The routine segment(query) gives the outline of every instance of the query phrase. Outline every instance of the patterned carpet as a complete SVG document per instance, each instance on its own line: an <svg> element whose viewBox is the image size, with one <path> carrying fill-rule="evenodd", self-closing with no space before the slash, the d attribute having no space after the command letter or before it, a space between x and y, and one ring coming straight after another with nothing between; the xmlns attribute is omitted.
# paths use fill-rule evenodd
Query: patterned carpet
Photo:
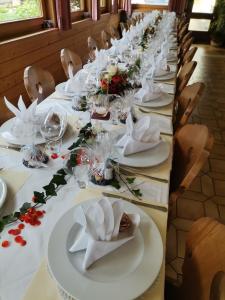
<svg viewBox="0 0 225 300"><path fill-rule="evenodd" d="M220 49L204 45L198 45L198 50L194 58L198 63L197 67L191 79L190 84L199 81L205 83L206 87L205 92L191 118L191 123L199 123L207 125L214 136L215 142L212 152L202 171L193 183L190 189L178 200L176 208L176 217L170 226L167 238L167 254L166 277L179 282L182 280L182 267L185 250L185 244L186 236L192 223L199 218L205 216L213 217L225 223L225 49Z"/></svg>

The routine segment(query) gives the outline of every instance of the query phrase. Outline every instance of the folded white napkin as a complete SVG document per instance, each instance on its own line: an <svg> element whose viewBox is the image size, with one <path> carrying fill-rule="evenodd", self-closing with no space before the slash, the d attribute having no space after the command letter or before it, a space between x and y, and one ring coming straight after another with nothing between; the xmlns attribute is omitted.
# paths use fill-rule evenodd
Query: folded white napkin
<svg viewBox="0 0 225 300"><path fill-rule="evenodd" d="M167 64L167 58L163 56L162 52L158 57L156 63L155 67L154 76L158 77L159 76L163 76L169 73L170 71L170 69Z"/></svg>
<svg viewBox="0 0 225 300"><path fill-rule="evenodd" d="M16 117L17 118L25 122L33 122L36 110L37 104L37 100L35 101L27 108L22 98L22 96L20 96L18 102L18 108L16 108L13 104L8 101L6 97L4 97L5 103L7 107Z"/></svg>
<svg viewBox="0 0 225 300"><path fill-rule="evenodd" d="M144 79L142 81L142 88L134 95L135 99L136 99L143 103L148 102L152 100L154 100L160 97L162 93L160 87L155 84L154 83L152 79L148 80Z"/></svg>
<svg viewBox="0 0 225 300"><path fill-rule="evenodd" d="M66 82L65 87L65 92L68 93L73 93L77 95L81 95L82 94L84 90L85 82L87 78L88 71L84 69L82 69L76 73L75 76L72 77Z"/></svg>
<svg viewBox="0 0 225 300"><path fill-rule="evenodd" d="M160 136L160 132L159 128L157 124L152 122L152 118L149 116L145 116L140 119L134 125L131 114L129 114L127 119L126 122L126 134L118 141L116 145L119 147L122 147L124 156L140 152L145 151L154 147L158 145L161 141Z"/></svg>
<svg viewBox="0 0 225 300"><path fill-rule="evenodd" d="M13 123L13 125L10 130L10 132L2 132L2 136L5 138L15 136L13 137L18 137L22 135L31 135L32 133L32 126L35 122L36 118L35 114L37 105L37 100L35 101L27 108L22 98L22 96L20 96L18 102L18 108L17 108L4 97L5 103L8 109L15 115L15 119Z"/></svg>
<svg viewBox="0 0 225 300"><path fill-rule="evenodd" d="M82 228L81 233L69 250L70 253L86 250L82 267L85 272L94 262L118 248L130 240L134 238L135 234L140 222L140 216L137 214L127 214L133 225L126 231L120 233L120 225L124 210L122 202L117 200L111 201L107 198L103 198L88 207L86 211L80 205L75 211L75 217L76 223L80 224Z"/></svg>

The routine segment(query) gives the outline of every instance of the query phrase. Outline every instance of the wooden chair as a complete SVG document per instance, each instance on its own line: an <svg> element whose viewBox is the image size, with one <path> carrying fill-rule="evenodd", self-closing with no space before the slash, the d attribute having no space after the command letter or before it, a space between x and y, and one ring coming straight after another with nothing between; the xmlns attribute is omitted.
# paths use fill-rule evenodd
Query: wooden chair
<svg viewBox="0 0 225 300"><path fill-rule="evenodd" d="M105 49L109 49L111 46L110 37L105 30L102 30L101 32L102 48Z"/></svg>
<svg viewBox="0 0 225 300"><path fill-rule="evenodd" d="M187 51L185 55L181 58L178 65L178 69L180 69L180 67L184 65L184 64L189 62L192 61L192 60L194 56L197 51L198 48L197 47L193 47Z"/></svg>
<svg viewBox="0 0 225 300"><path fill-rule="evenodd" d="M188 51L193 43L194 39L192 38L193 37L189 38L186 42L181 44L179 51L179 57L182 59Z"/></svg>
<svg viewBox="0 0 225 300"><path fill-rule="evenodd" d="M40 68L36 66L29 66L25 68L24 73L24 84L27 92L32 102L38 99L38 103L39 103L55 91L55 82L53 76L47 71Z"/></svg>
<svg viewBox="0 0 225 300"><path fill-rule="evenodd" d="M62 66L64 70L65 74L68 79L73 75L74 76L81 68L82 70L82 61L80 57L75 53L69 49L64 48L63 50L62 48L60 55Z"/></svg>
<svg viewBox="0 0 225 300"><path fill-rule="evenodd" d="M224 281L225 267L225 225L211 218L201 218L193 224L187 238L185 258L183 266L183 282L180 291L181 299L186 300L211 300L209 299L217 300L225 299L225 294L219 294L225 291Z"/></svg>
<svg viewBox="0 0 225 300"><path fill-rule="evenodd" d="M183 38L188 31L189 23L185 23L178 33L178 40L179 44L180 44Z"/></svg>
<svg viewBox="0 0 225 300"><path fill-rule="evenodd" d="M190 31L186 33L181 42L182 43L186 43L186 41L193 37L192 32Z"/></svg>
<svg viewBox="0 0 225 300"><path fill-rule="evenodd" d="M225 239L224 240L225 232L225 225L211 218L206 217L199 219L193 223L187 236L184 262L183 267L183 279L182 284L178 287L173 287L167 283L166 288L166 298L174 300L225 300ZM168 286L170 289L170 293L168 296Z"/></svg>
<svg viewBox="0 0 225 300"><path fill-rule="evenodd" d="M178 74L176 82L176 94L177 96L181 93L184 88L188 83L188 82L192 75L197 65L197 62L195 61L191 61L191 62L184 64Z"/></svg>
<svg viewBox="0 0 225 300"><path fill-rule="evenodd" d="M114 26L110 25L109 27L109 31L112 38L115 39L120 39L120 35L118 31Z"/></svg>
<svg viewBox="0 0 225 300"><path fill-rule="evenodd" d="M96 57L96 53L95 55L96 50L98 50L98 47L96 41L90 36L89 36L87 41L88 45L89 53L89 59L92 61L94 61Z"/></svg>
<svg viewBox="0 0 225 300"><path fill-rule="evenodd" d="M120 28L122 33L124 30L127 31L129 29L127 23L120 22Z"/></svg>
<svg viewBox="0 0 225 300"><path fill-rule="evenodd" d="M208 128L204 125L194 124L187 124L177 131L174 137L174 154L173 165L171 174L170 195L169 203L171 212L172 207L176 202L178 198L182 195L185 190L189 188L191 184L200 171L209 155L213 145L213 136L209 132ZM171 213L170 218L171 220Z"/></svg>
<svg viewBox="0 0 225 300"><path fill-rule="evenodd" d="M177 98L176 101L178 105L177 106L176 118L174 126L175 130L185 125L188 121L200 98L202 96L205 86L204 84L199 82L200 83L195 83L191 85L185 87L181 93Z"/></svg>

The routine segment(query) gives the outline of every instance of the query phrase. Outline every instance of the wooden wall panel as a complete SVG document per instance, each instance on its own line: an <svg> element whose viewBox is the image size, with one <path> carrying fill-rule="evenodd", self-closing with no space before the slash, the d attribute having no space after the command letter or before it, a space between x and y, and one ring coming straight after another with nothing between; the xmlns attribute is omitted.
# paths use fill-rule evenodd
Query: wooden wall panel
<svg viewBox="0 0 225 300"><path fill-rule="evenodd" d="M46 69L51 72L55 79L56 83L65 81L65 77L60 60L60 50L65 47L67 47L76 52L82 59L83 63L86 62L88 55L87 42L87 38L90 34L100 45L100 33L102 29L107 30L109 24L118 25L118 15L103 14L99 21L95 22L90 19L84 20L74 23L71 30L63 32L56 29L52 29L4 42L0 42L0 103L1 107L0 118L0 122L2 122L11 116L4 104L3 97L6 96L15 104L20 94L22 94L28 105L29 99L26 93L23 83L23 71L26 66L35 64L36 65Z"/></svg>

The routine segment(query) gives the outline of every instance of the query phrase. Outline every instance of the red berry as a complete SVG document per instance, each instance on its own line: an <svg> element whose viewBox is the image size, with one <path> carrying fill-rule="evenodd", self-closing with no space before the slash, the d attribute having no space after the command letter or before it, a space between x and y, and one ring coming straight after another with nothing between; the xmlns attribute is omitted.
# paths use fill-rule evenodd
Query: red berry
<svg viewBox="0 0 225 300"><path fill-rule="evenodd" d="M63 155L60 157L63 159L65 159L65 156Z"/></svg>
<svg viewBox="0 0 225 300"><path fill-rule="evenodd" d="M43 212L41 211L37 211L36 213L37 217L42 217L43 216Z"/></svg>
<svg viewBox="0 0 225 300"><path fill-rule="evenodd" d="M13 235L18 235L22 232L21 231L20 229L15 229Z"/></svg>
<svg viewBox="0 0 225 300"><path fill-rule="evenodd" d="M33 202L36 202L37 201L37 197L35 196L33 196L32 199Z"/></svg>
<svg viewBox="0 0 225 300"><path fill-rule="evenodd" d="M4 240L6 241L3 241L1 245L3 246L1 247L5 247L3 248L9 247L10 243L8 240Z"/></svg>
<svg viewBox="0 0 225 300"><path fill-rule="evenodd" d="M22 230L23 228L24 230L25 225L23 224L19 224L18 227L18 229Z"/></svg>
<svg viewBox="0 0 225 300"><path fill-rule="evenodd" d="M44 210L42 210L43 214L45 214L47 212Z"/></svg>
<svg viewBox="0 0 225 300"><path fill-rule="evenodd" d="M52 159L57 159L58 158L58 154L57 153L53 153L51 156Z"/></svg>
<svg viewBox="0 0 225 300"><path fill-rule="evenodd" d="M14 235L14 229L10 229L8 232L8 234L10 234Z"/></svg>
<svg viewBox="0 0 225 300"><path fill-rule="evenodd" d="M24 246L28 243L24 240L22 240L20 244L22 246Z"/></svg>
<svg viewBox="0 0 225 300"><path fill-rule="evenodd" d="M14 242L21 243L23 241L23 237L19 235L17 236L16 236L14 240L16 241Z"/></svg>

